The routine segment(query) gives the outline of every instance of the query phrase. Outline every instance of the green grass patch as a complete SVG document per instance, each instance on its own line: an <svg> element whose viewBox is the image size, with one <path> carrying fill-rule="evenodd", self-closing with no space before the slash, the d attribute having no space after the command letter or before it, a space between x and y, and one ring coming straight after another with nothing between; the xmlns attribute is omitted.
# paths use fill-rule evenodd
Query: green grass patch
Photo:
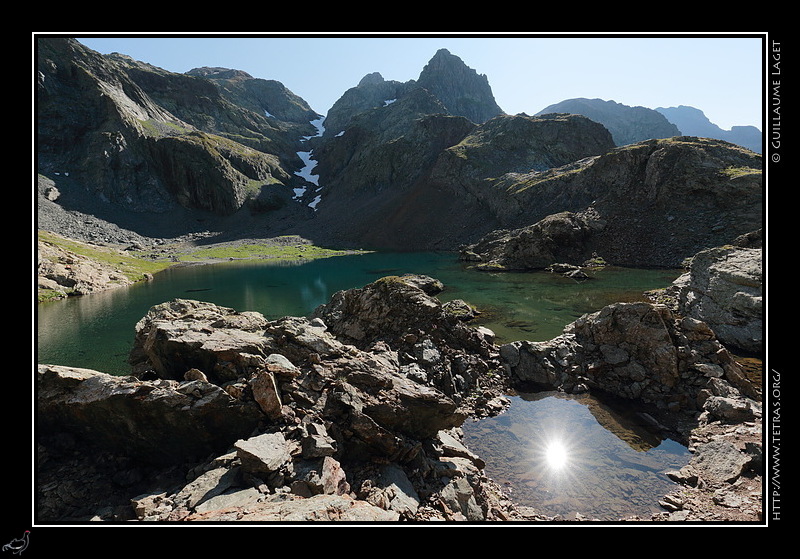
<svg viewBox="0 0 800 559"><path fill-rule="evenodd" d="M728 167L720 171L723 175L728 177L732 179L742 176L753 174L761 174L762 170L749 167Z"/></svg>
<svg viewBox="0 0 800 559"><path fill-rule="evenodd" d="M365 252L362 251L330 249L317 246L312 244L300 243L293 244L273 243L264 244L255 243L251 244L216 245L208 248L200 248L178 256L178 260L185 262L220 260L253 259L276 259L293 260L325 258L350 254L360 254Z"/></svg>
<svg viewBox="0 0 800 559"><path fill-rule="evenodd" d="M140 258L133 254L127 254L111 248L95 246L67 239L46 231L39 230L37 240L56 246L73 253L105 264L119 271L133 282L144 280L147 274L153 274L172 265L168 262L161 262Z"/></svg>

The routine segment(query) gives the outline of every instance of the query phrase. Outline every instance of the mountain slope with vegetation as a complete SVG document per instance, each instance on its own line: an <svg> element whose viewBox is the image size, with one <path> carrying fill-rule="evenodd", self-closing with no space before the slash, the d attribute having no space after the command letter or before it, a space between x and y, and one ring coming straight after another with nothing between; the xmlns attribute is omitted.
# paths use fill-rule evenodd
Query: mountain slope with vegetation
<svg viewBox="0 0 800 559"><path fill-rule="evenodd" d="M585 236L563 249L576 257L596 252L619 264L635 266L675 265L704 247L719 246L761 227L762 194L761 155L724 141L676 136L677 128L655 111L602 102L602 109L617 116L615 125L561 103L535 116L505 114L494 99L489 82L444 48L435 54L416 79L400 84L372 72L341 96L319 129L320 116L279 82L255 78L239 70L207 67L178 75L116 53L104 57L70 38L39 38L37 84L38 172L47 189L39 187L40 218L47 228L67 236L84 234L65 219L51 219L56 209L130 232L137 244L162 243L164 238L188 238L205 243L299 235L318 246L404 250L453 250L522 229L538 245L550 243L539 222L566 214L591 215L591 239ZM303 171L309 162L315 165L313 181ZM625 134L616 126L628 121Z"/></svg>

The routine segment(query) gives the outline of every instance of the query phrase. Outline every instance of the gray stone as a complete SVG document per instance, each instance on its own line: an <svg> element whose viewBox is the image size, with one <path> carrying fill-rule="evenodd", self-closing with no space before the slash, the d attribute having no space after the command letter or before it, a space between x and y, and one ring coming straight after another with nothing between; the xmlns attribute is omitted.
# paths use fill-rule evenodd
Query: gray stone
<svg viewBox="0 0 800 559"><path fill-rule="evenodd" d="M191 509L195 507L199 504L225 492L237 483L239 471L238 469L221 468L217 468L204 473L186 485L174 496L173 500L177 505L184 506Z"/></svg>
<svg viewBox="0 0 800 559"><path fill-rule="evenodd" d="M225 509L233 507L248 507L254 505L265 497L257 488L250 487L242 489L231 489L207 499L197 505L194 509L197 513L205 513L211 511Z"/></svg>
<svg viewBox="0 0 800 559"><path fill-rule="evenodd" d="M675 282L679 290L678 299L681 312L688 316L704 321L712 328L718 339L724 343L749 351L758 352L763 350L763 274L762 269L763 253L761 248L751 248L724 246L703 251L692 257L690 270Z"/></svg>
<svg viewBox="0 0 800 559"><path fill-rule="evenodd" d="M255 475L263 475L278 471L291 460L289 447L282 432L266 433L243 440L236 441L234 446L241 461L243 469Z"/></svg>
<svg viewBox="0 0 800 559"><path fill-rule="evenodd" d="M257 372L254 376L250 378L249 383L253 393L253 397L267 417L272 419L276 419L280 417L282 408L280 393L276 384L274 376L271 372L265 369Z"/></svg>
<svg viewBox="0 0 800 559"><path fill-rule="evenodd" d="M485 516L481 508L477 503L473 489L465 477L456 477L449 482L441 492L441 497L451 513L450 520L479 521L485 520Z"/></svg>
<svg viewBox="0 0 800 559"><path fill-rule="evenodd" d="M395 464L388 464L382 468L378 481L378 485L383 492L386 498L386 506L387 510L395 511L402 517L412 519L420 505L420 498L406 474L404 470Z"/></svg>
<svg viewBox="0 0 800 559"><path fill-rule="evenodd" d="M723 440L715 440L696 447L696 452L689 464L699 471L702 478L707 481L713 483L725 482L730 483L737 479L743 472L751 460L749 456L739 450L730 442Z"/></svg>

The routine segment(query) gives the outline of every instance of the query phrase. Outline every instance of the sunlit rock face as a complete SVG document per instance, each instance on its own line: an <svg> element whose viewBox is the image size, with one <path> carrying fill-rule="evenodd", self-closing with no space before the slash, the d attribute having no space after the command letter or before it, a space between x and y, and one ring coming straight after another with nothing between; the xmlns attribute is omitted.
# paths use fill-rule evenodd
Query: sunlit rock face
<svg viewBox="0 0 800 559"><path fill-rule="evenodd" d="M501 357L515 382L532 383L574 392L589 388L597 388L628 399L640 399L671 410L700 409L706 399L715 392L713 380L724 379L747 396L755 396L755 389L743 378L741 369L715 337L713 331L703 322L690 318L679 318L665 306L646 303L619 303L582 317L566 327L563 334L547 342L516 342L502 346Z"/></svg>
<svg viewBox="0 0 800 559"><path fill-rule="evenodd" d="M675 282L679 292L679 307L684 314L704 321L711 326L718 338L725 343L750 352L763 352L763 254L761 248L725 246L703 251L694 256L689 271Z"/></svg>

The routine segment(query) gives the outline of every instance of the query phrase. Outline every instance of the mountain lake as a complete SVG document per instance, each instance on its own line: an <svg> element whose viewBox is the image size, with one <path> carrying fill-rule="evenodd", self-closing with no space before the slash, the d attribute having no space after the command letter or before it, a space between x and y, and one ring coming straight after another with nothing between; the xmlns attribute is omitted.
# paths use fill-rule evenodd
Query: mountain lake
<svg viewBox="0 0 800 559"><path fill-rule="evenodd" d="M151 306L177 298L197 299L244 311L258 311L269 319L307 315L338 291L365 285L383 276L417 273L436 277L446 286L439 300L463 299L482 312L474 322L494 330L498 344L523 339L542 341L557 337L569 322L614 302L644 300L643 292L668 286L681 272L677 270L644 270L607 267L590 272L591 280L578 281L544 271L517 273L492 273L470 270L452 253L375 253L294 262L254 260L174 267L156 275L153 281L100 293L41 304L36 306L37 362L87 368L119 375L128 374L127 358L133 343L135 326ZM591 395L574 396L545 392L511 395L511 409L494 418L466 422L463 426L467 445L487 462L486 473L501 485L520 504L533 507L542 514L574 519L576 514L586 518L610 521L639 514L644 520L659 510L658 499L678 486L663 473L688 463L688 449L672 441L653 438L628 407L601 401Z"/></svg>

